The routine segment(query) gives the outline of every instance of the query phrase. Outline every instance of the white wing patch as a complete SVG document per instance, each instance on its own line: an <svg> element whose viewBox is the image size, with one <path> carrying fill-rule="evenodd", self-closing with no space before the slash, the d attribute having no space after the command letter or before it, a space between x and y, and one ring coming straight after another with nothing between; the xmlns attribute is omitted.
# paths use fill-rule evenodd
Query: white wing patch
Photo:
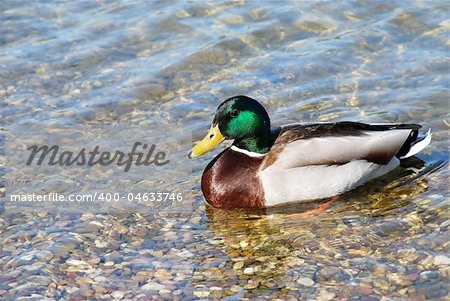
<svg viewBox="0 0 450 301"><path fill-rule="evenodd" d="M260 172L260 177L265 194L266 206L272 206L289 202L319 199L337 195L363 184L369 180L385 174L396 168L399 164L399 160L395 157L386 165L380 165L363 160L355 160L343 165L320 165L299 167L285 170L281 170L270 167Z"/></svg>
<svg viewBox="0 0 450 301"><path fill-rule="evenodd" d="M366 159L369 154L385 154L392 157L396 154L411 133L411 129L397 129L399 130L377 131L365 131L363 136L320 137L307 139L302 139L289 143L278 156L276 161L266 169L276 169L281 170L311 165L319 165L349 162L353 160Z"/></svg>

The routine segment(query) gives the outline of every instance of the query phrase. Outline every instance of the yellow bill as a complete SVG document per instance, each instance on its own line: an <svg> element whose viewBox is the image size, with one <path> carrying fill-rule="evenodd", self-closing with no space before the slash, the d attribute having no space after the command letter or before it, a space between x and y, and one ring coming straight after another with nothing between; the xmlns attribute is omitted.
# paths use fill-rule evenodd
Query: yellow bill
<svg viewBox="0 0 450 301"><path fill-rule="evenodd" d="M225 138L221 133L217 125L213 126L212 125L206 136L198 143L194 146L191 152L190 157L193 158L201 156L212 149L213 148L224 140L225 140Z"/></svg>

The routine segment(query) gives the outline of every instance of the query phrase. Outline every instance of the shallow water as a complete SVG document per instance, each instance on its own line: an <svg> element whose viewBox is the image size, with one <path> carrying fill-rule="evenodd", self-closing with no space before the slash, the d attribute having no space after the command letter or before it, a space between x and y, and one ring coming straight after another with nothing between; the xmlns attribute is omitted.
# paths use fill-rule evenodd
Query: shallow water
<svg viewBox="0 0 450 301"><path fill-rule="evenodd" d="M51 214L47 213L0 215L0 299L14 300L21 296L77 300L123 298L147 299L248 298L371 300L389 299L416 300L448 298L449 259L448 182L449 78L448 39L450 26L446 2L367 1L347 3L299 2L282 3L236 1L211 3L166 1L156 2L113 1L59 2L2 1L0 5L0 89L2 126L5 133L13 124L72 124L127 123L147 125L157 118L167 125L185 128L186 133L200 139L208 128L217 105L226 98L238 94L249 95L261 101L268 110L275 125L292 122L331 121L399 122L418 123L433 130L433 142L426 150L388 175L346 194L321 213L304 213L305 208L294 205L261 214L253 212L216 210L205 205L199 183L201 173L213 154L191 161L193 172L168 188L186 192L193 206L191 211L120 214Z"/></svg>

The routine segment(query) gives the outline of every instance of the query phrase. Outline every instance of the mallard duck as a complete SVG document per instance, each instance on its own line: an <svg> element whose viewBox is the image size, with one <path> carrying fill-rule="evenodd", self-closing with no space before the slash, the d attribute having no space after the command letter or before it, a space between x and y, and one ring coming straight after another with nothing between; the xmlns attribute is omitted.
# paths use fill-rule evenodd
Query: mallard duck
<svg viewBox="0 0 450 301"><path fill-rule="evenodd" d="M216 156L207 166L202 175L201 184L202 191L207 202L215 208L262 208L294 202L305 202L335 196L361 185L372 179L384 175L399 166L400 160L415 155L431 142L431 130L423 138L418 138L418 132L421 126L417 124L367 124L347 121L332 123L291 124L272 129L268 113L258 101L246 96L236 96L228 99L219 105L208 133L199 143L194 146L189 156L193 158L201 156L223 141L229 139L234 139L233 144Z"/></svg>

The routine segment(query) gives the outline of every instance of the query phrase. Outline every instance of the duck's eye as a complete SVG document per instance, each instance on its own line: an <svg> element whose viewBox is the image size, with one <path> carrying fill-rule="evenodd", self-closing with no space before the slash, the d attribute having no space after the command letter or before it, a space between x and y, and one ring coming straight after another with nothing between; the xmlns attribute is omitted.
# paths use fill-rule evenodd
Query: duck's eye
<svg viewBox="0 0 450 301"><path fill-rule="evenodd" d="M238 109L233 109L231 112L230 116L234 118L235 117L237 117L239 113Z"/></svg>

